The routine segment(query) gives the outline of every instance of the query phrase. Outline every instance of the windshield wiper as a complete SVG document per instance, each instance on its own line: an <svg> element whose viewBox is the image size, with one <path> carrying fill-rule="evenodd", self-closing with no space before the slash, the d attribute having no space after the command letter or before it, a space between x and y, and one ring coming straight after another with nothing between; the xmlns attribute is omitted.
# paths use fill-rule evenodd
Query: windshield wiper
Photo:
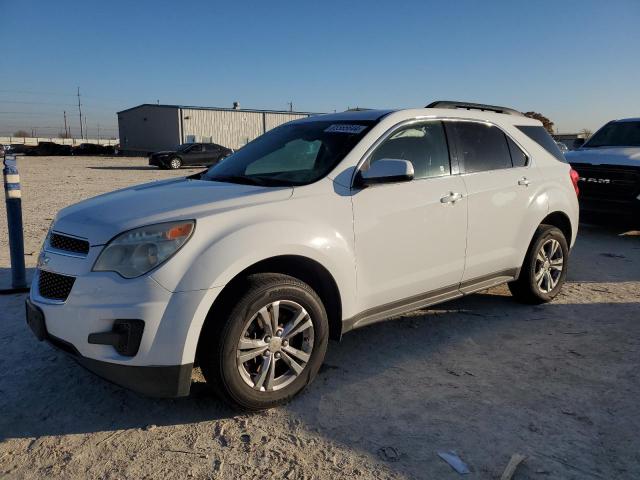
<svg viewBox="0 0 640 480"><path fill-rule="evenodd" d="M251 177L240 175L220 175L218 176L203 176L202 179L221 182L242 184L249 185L264 186L265 182L259 178Z"/></svg>

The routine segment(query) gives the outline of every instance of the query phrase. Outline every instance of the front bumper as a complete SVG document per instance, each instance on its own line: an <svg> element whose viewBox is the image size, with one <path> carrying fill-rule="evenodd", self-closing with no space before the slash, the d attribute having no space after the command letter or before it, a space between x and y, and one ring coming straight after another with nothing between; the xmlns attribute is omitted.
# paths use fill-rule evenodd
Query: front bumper
<svg viewBox="0 0 640 480"><path fill-rule="evenodd" d="M211 304L220 289L216 289L170 292L148 275L133 279L125 279L112 272L87 272L102 247L92 247L87 257L81 258L46 251L48 263L43 267L52 272L74 277L74 284L65 300L51 300L40 293L40 268L35 272L28 303L42 313L44 334L42 338L72 356L83 366L112 382L150 396L180 396L189 394L190 377L200 330ZM92 336L113 332L118 321L144 321L144 326L138 348L128 354L121 354L123 350L111 344L92 341Z"/></svg>
<svg viewBox="0 0 640 480"><path fill-rule="evenodd" d="M592 164L574 162L570 164L579 174L578 186L580 190L579 202L581 210L585 212L604 213L609 213L617 215L637 215L640 211L640 167L624 165Z"/></svg>
<svg viewBox="0 0 640 480"><path fill-rule="evenodd" d="M148 164L151 166L155 166L162 167L167 165L168 157L167 157L150 156L149 159Z"/></svg>
<svg viewBox="0 0 640 480"><path fill-rule="evenodd" d="M629 216L640 217L640 198L628 200L624 200L608 198L594 197L585 197L587 196L579 198L580 207L582 211L592 213L600 213Z"/></svg>
<svg viewBox="0 0 640 480"><path fill-rule="evenodd" d="M64 352L84 367L95 374L115 384L145 395L155 397L180 397L189 395L193 364L158 366L136 366L117 364L85 357L70 343L52 335L47 331L45 316L41 309L29 299L26 299L27 322L38 340L45 341Z"/></svg>

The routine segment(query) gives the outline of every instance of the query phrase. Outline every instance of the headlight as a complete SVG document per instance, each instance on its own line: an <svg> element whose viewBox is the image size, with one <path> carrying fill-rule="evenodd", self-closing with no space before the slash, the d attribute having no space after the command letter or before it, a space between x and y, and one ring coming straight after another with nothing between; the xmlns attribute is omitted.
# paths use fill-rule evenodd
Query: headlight
<svg viewBox="0 0 640 480"><path fill-rule="evenodd" d="M165 223L142 227L125 232L112 239L100 254L93 267L93 271L114 271L126 278L134 278L144 274L163 263L176 253L190 238L195 226L195 220Z"/></svg>

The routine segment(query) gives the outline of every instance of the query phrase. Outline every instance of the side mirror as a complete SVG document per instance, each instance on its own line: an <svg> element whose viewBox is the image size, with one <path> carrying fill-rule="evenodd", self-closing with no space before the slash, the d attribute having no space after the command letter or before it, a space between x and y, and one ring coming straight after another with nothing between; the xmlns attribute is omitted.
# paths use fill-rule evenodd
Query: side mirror
<svg viewBox="0 0 640 480"><path fill-rule="evenodd" d="M578 148L582 147L586 141L584 138L576 138L573 143L573 147L577 149Z"/></svg>
<svg viewBox="0 0 640 480"><path fill-rule="evenodd" d="M406 160L392 159L380 159L375 162L365 171L358 172L358 185L365 186L376 184L389 183L404 182L412 180L414 176L414 169L412 163Z"/></svg>

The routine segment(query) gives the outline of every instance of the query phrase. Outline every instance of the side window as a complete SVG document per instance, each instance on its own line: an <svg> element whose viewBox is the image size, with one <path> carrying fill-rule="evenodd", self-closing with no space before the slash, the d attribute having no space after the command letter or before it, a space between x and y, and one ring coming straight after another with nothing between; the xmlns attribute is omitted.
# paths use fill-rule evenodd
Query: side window
<svg viewBox="0 0 640 480"><path fill-rule="evenodd" d="M516 126L520 130L530 138L541 146L558 160L564 163L567 163L566 159L551 136L550 136L543 126Z"/></svg>
<svg viewBox="0 0 640 480"><path fill-rule="evenodd" d="M525 167L528 163L528 158L522 150L512 139L507 136L507 140L512 161L513 167Z"/></svg>
<svg viewBox="0 0 640 480"><path fill-rule="evenodd" d="M205 151L210 152L215 152L220 148L215 144L208 144L206 145L205 146Z"/></svg>
<svg viewBox="0 0 640 480"><path fill-rule="evenodd" d="M410 161L414 166L414 179L442 176L450 174L450 160L444 128L441 122L432 121L426 123L404 127L394 133L381 144L373 153L369 159L369 165L381 159L398 159Z"/></svg>
<svg viewBox="0 0 640 480"><path fill-rule="evenodd" d="M198 144L195 145L189 149L189 153L198 153L202 152L203 148L202 145Z"/></svg>
<svg viewBox="0 0 640 480"><path fill-rule="evenodd" d="M467 122L452 122L450 130L454 131L457 138L457 148L458 160L462 173L471 173L509 168L513 167L505 134L497 127L483 123Z"/></svg>

